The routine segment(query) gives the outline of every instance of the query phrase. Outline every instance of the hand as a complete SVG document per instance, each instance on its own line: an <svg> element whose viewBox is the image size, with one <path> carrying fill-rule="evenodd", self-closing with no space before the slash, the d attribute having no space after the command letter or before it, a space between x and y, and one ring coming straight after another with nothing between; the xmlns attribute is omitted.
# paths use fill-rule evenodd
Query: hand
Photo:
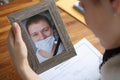
<svg viewBox="0 0 120 80"><path fill-rule="evenodd" d="M8 49L10 53L11 58L14 64L14 65L19 67L23 65L21 64L26 64L24 62L28 63L27 62L27 49L25 44L22 38L20 26L16 23L13 23L13 26L10 31L7 41Z"/></svg>
<svg viewBox="0 0 120 80"><path fill-rule="evenodd" d="M12 28L9 34L7 41L8 49L10 53L11 58L14 64L17 69L17 70L20 75L22 79L23 80L41 80L37 74L32 70L28 63L27 56L27 49L25 44L22 38L20 26L16 23L14 23Z"/></svg>

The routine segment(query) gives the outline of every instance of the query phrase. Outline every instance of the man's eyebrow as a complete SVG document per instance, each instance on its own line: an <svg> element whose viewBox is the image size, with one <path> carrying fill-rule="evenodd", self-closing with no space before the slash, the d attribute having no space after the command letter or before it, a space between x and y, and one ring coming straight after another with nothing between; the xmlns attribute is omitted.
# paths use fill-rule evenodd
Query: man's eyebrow
<svg viewBox="0 0 120 80"><path fill-rule="evenodd" d="M36 32L34 32L29 35L37 34L36 33Z"/></svg>

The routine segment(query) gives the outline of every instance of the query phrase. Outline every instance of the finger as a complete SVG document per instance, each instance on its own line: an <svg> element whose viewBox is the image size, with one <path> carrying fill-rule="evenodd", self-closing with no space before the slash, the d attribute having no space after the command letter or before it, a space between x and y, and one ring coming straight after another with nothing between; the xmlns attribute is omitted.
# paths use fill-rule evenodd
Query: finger
<svg viewBox="0 0 120 80"><path fill-rule="evenodd" d="M13 22L13 30L15 37L15 41L19 41L18 42L22 40L21 29L19 25L17 25L19 24L15 22L14 24Z"/></svg>

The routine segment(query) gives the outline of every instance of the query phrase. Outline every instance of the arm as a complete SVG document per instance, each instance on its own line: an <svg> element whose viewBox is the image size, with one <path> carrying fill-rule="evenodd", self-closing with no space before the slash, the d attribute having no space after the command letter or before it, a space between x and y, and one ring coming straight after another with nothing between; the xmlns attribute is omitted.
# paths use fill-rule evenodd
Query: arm
<svg viewBox="0 0 120 80"><path fill-rule="evenodd" d="M7 41L8 48L12 61L16 68L19 74L23 80L41 80L35 72L30 68L27 58L27 49L25 44L22 38L21 34L21 30L18 24L16 23L14 23L12 28L9 34Z"/></svg>

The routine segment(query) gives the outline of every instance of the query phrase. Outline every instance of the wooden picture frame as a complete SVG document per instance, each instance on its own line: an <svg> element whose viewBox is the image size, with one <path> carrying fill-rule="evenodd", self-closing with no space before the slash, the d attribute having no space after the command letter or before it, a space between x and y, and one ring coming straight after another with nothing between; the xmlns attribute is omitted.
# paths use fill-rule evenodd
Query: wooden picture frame
<svg viewBox="0 0 120 80"><path fill-rule="evenodd" d="M28 52L28 60L31 67L35 72L39 74L40 73L51 68L56 65L76 55L76 53L74 49L72 44L65 27L63 22L57 10L57 8L55 4L54 0L45 0L42 2L37 4L26 8L16 12L9 15L8 16L9 19L11 23L16 22L20 25L22 33L23 39L25 42L27 46ZM32 23L34 26L34 24L39 23L43 23L38 21L36 22L30 23L31 21L29 20L35 20L33 19L36 15L37 19L40 16L48 17L47 18L49 22L46 22L48 21L41 19L44 21L42 22L52 26L52 29L51 27L48 29L47 29L43 31L48 31L50 29L52 30L52 35L52 39L47 38L43 38L45 39L45 41L37 37L36 39L36 35L40 35L38 34L33 34L34 33L34 29L37 29L38 31L38 33L42 31L39 31L39 28L33 28L33 26L31 27ZM47 52L47 56L43 55L42 50L46 50L43 48L51 49L52 51L46 51L45 54ZM46 41L49 41L50 39L50 43L55 43L53 44L50 44L45 47ZM59 47L55 47L54 49L49 46L53 45L52 46L55 44L55 46L59 45L59 46ZM38 48L40 47L41 41L44 41L41 43L45 43L42 46L42 48ZM54 35L57 35L57 38L55 38L55 36L53 36ZM42 36L43 34L45 32L42 32ZM48 56L48 52L49 54L50 52L49 57ZM60 47L61 44L63 46L61 47ZM58 51L58 52L55 53L55 51ZM40 56L37 56L38 53ZM59 50L60 52L58 55ZM43 62L39 62L42 61L43 59ZM54 39L53 41L53 37L54 37ZM40 58L41 56L42 56L42 58ZM55 55L54 57L52 56ZM50 21L50 25L49 23ZM41 25L43 24L39 24ZM27 28L26 26L27 24ZM56 41L54 41L55 40L56 39ZM38 43L39 41L40 43ZM33 33L32 32L33 30ZM57 34L54 34L55 33Z"/></svg>

